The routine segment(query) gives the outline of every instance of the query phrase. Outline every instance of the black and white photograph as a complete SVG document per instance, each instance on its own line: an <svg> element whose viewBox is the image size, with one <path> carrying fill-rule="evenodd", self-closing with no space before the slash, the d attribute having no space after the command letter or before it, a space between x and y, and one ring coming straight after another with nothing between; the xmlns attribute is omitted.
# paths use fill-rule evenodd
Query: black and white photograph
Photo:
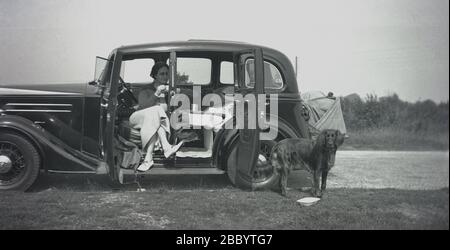
<svg viewBox="0 0 450 250"><path fill-rule="evenodd" d="M271 246L281 240L276 230L449 230L449 0L281 0L277 1L229 0L167 0L0 0L0 230L153 230L171 233L166 244L181 247Z"/></svg>

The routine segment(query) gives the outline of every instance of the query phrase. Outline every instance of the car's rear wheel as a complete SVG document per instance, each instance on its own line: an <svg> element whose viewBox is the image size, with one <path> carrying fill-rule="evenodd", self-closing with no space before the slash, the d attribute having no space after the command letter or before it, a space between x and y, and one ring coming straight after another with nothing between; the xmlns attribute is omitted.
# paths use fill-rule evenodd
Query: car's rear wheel
<svg viewBox="0 0 450 250"><path fill-rule="evenodd" d="M40 161L40 157L36 148L26 139L24 137L17 134L9 133L0 133L0 190L14 190L25 191L33 184L39 175Z"/></svg>
<svg viewBox="0 0 450 250"><path fill-rule="evenodd" d="M260 147L258 155L258 159L254 170L251 177L246 176L239 173L239 171L236 171L236 167L231 157L235 157L237 148L237 139L232 145L231 150L227 158L227 174L232 184L240 188L247 189L255 190L262 189L267 189L272 188L275 183L277 183L279 176L273 168L270 163L270 155L273 147L276 143L275 141L269 140L260 141Z"/></svg>

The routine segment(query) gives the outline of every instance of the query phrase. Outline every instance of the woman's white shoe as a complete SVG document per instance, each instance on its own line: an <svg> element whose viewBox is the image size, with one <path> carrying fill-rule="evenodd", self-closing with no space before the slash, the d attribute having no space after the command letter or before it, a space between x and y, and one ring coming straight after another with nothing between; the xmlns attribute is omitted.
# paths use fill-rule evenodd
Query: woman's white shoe
<svg viewBox="0 0 450 250"><path fill-rule="evenodd" d="M184 141L181 141L181 142L174 146L173 146L167 150L164 150L164 154L166 158L168 158L173 154L178 151L181 146L183 145Z"/></svg>
<svg viewBox="0 0 450 250"><path fill-rule="evenodd" d="M154 163L153 159L152 161L148 162L149 161L144 161L136 170L139 172L145 172L149 170L153 167Z"/></svg>

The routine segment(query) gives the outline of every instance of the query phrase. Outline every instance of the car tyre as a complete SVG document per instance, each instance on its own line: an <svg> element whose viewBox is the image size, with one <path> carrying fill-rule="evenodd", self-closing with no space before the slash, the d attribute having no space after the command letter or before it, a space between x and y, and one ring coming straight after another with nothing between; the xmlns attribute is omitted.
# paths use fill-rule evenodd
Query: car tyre
<svg viewBox="0 0 450 250"><path fill-rule="evenodd" d="M233 185L243 189L251 190L272 189L277 182L278 184L279 175L270 163L270 154L273 147L276 143L276 141L270 140L260 141L260 147L257 165L254 174L253 178L249 179L248 177L242 175L236 170L236 166L232 162L232 155L235 154L237 149L236 146L239 139L236 139L231 145L231 149L227 157L227 175L229 179Z"/></svg>
<svg viewBox="0 0 450 250"><path fill-rule="evenodd" d="M38 152L34 145L27 140L27 139L20 135L12 133L0 133L0 190L9 190L26 191L36 180L39 174L41 158Z"/></svg>

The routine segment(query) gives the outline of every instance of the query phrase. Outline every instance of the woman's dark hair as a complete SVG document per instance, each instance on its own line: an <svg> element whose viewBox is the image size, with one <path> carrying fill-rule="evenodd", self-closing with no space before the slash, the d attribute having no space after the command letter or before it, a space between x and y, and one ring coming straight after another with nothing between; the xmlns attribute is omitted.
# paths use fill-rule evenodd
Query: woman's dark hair
<svg viewBox="0 0 450 250"><path fill-rule="evenodd" d="M153 78L155 78L158 72L161 68L166 67L168 70L169 68L169 66L164 62L160 61L155 63L151 70L150 76Z"/></svg>

